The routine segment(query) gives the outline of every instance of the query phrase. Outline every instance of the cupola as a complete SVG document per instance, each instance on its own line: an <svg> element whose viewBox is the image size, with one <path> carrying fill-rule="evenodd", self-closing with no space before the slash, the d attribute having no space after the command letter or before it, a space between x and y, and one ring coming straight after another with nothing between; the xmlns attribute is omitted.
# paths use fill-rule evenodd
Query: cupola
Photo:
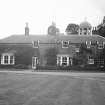
<svg viewBox="0 0 105 105"><path fill-rule="evenodd" d="M79 26L79 35L92 35L92 26L91 25L88 21L84 20L86 21L81 22Z"/></svg>
<svg viewBox="0 0 105 105"><path fill-rule="evenodd" d="M48 35L56 35L56 25L53 21L52 23L53 24L49 26L48 29Z"/></svg>

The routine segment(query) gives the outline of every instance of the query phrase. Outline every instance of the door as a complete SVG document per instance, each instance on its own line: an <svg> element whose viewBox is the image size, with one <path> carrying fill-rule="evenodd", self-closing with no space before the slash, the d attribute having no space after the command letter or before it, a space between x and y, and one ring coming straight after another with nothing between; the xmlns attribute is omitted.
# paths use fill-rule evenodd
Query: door
<svg viewBox="0 0 105 105"><path fill-rule="evenodd" d="M38 61L38 57L32 57L32 69L36 69L37 67Z"/></svg>

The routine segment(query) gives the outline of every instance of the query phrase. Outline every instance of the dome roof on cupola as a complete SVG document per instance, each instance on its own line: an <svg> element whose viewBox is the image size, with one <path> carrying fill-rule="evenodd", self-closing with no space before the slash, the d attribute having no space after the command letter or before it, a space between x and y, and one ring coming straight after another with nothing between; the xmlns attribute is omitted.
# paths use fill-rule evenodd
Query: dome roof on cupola
<svg viewBox="0 0 105 105"><path fill-rule="evenodd" d="M51 22L53 23L47 28L56 28L56 23L55 22Z"/></svg>
<svg viewBox="0 0 105 105"><path fill-rule="evenodd" d="M82 21L84 22L81 22L79 27L82 28L90 28L91 29L92 28L91 24L87 21Z"/></svg>

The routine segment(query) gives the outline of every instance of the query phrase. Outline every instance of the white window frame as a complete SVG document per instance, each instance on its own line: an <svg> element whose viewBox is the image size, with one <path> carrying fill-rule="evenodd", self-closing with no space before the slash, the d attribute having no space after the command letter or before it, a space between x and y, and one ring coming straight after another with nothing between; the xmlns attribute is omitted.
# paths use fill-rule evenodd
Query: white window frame
<svg viewBox="0 0 105 105"><path fill-rule="evenodd" d="M88 58L88 64L94 64L94 57L93 59L90 55Z"/></svg>
<svg viewBox="0 0 105 105"><path fill-rule="evenodd" d="M65 41L62 41L62 48L68 48L69 46L69 41ZM65 42L68 44L65 46Z"/></svg>
<svg viewBox="0 0 105 105"><path fill-rule="evenodd" d="M1 64L4 65L14 65L15 63L15 58L13 54L5 53L1 55ZM7 62L8 63L5 62L6 58L5 60L6 55L8 57ZM11 59L12 56L14 58ZM12 63L11 62L12 59Z"/></svg>
<svg viewBox="0 0 105 105"><path fill-rule="evenodd" d="M33 48L38 48L39 46L39 40L35 41L32 41L32 44ZM36 44L35 45L35 43L36 43Z"/></svg>
<svg viewBox="0 0 105 105"><path fill-rule="evenodd" d="M62 66L64 62L65 63L66 63L65 67L66 66L72 65L72 60L69 55L57 55L57 65ZM67 61L63 61L63 57L66 57L67 59Z"/></svg>
<svg viewBox="0 0 105 105"><path fill-rule="evenodd" d="M98 42L97 41L98 49L103 49L104 47L105 42L100 43Z"/></svg>
<svg viewBox="0 0 105 105"><path fill-rule="evenodd" d="M76 47L75 50L75 52L79 53L80 52L80 48L78 47Z"/></svg>
<svg viewBox="0 0 105 105"><path fill-rule="evenodd" d="M32 68L35 69L36 69L37 64L38 66L39 60L38 62L38 57L34 57L36 56L32 57Z"/></svg>
<svg viewBox="0 0 105 105"><path fill-rule="evenodd" d="M62 56L62 65L65 64L64 66L68 66L68 57L66 56Z"/></svg>
<svg viewBox="0 0 105 105"><path fill-rule="evenodd" d="M87 48L91 48L91 43L93 42L89 41L86 41L86 44ZM89 42L89 43L88 44L88 42Z"/></svg>

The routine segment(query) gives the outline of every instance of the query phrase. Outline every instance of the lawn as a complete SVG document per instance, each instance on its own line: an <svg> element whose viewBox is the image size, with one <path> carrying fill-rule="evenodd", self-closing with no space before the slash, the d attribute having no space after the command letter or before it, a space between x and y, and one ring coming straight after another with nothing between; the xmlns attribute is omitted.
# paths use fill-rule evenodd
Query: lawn
<svg viewBox="0 0 105 105"><path fill-rule="evenodd" d="M89 73L88 75L85 74L84 76L77 73L76 76L68 75L50 75L46 74L24 73L14 73L8 72L10 73L4 72L0 72L0 105L105 105L105 78L97 75L94 78L94 76L89 77Z"/></svg>

